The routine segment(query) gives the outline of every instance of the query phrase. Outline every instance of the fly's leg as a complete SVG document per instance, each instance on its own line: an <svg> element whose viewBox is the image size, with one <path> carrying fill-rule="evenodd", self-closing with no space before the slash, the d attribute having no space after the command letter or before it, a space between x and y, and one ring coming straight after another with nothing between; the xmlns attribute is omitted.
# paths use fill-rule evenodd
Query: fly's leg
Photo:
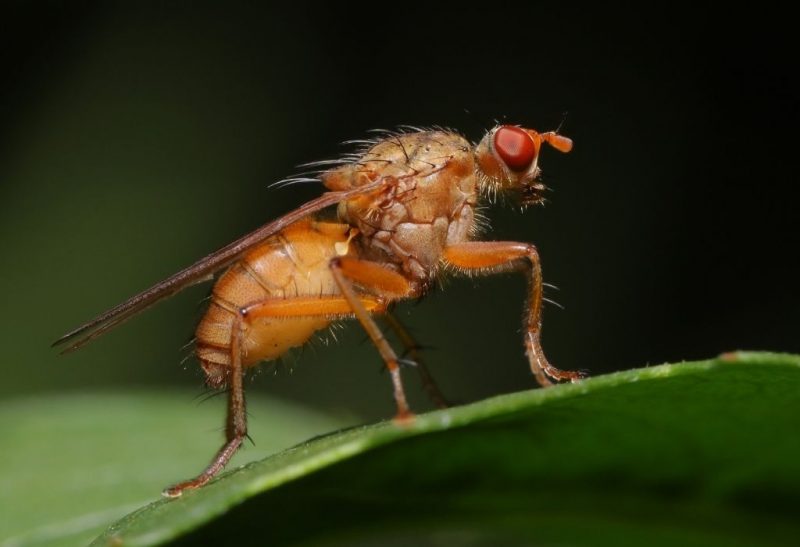
<svg viewBox="0 0 800 547"><path fill-rule="evenodd" d="M531 369L540 385L545 386L552 384L552 380L561 381L568 380L574 382L585 376L584 372L560 370L549 363L544 354L540 343L542 306L542 278L540 260L535 246L526 243L510 242L467 242L448 247L444 252L444 259L451 265L471 273L488 274L524 268L530 271L530 281L528 299L528 307L525 323L525 346Z"/></svg>
<svg viewBox="0 0 800 547"><path fill-rule="evenodd" d="M391 313L387 313L383 316L386 322L396 335L405 348L406 354L410 356L420 377L423 388L434 405L440 408L446 408L450 406L421 357L419 353L420 346L414 339L405 326L395 317Z"/></svg>
<svg viewBox="0 0 800 547"><path fill-rule="evenodd" d="M343 296L350 304L352 311L363 327L382 357L391 376L394 396L397 407L396 420L401 422L410 420L413 416L408 406L400 375L399 359L376 323L362 303L353 286L353 281L368 290L386 295L390 298L400 298L414 295L414 288L403 276L378 264L349 257L337 257L330 262L330 268L335 280L341 291Z"/></svg>
<svg viewBox="0 0 800 547"><path fill-rule="evenodd" d="M231 364L228 381L229 398L226 432L227 442L219 451L207 468L196 478L179 483L165 490L164 495L168 497L178 497L185 490L203 486L225 467L247 436L246 409L243 386L243 378L241 356L242 325L260 317L288 317L344 315L352 315L351 303L340 296L322 297L299 297L284 299L267 299L250 304L240 309L232 327L231 342ZM386 309L382 299L364 295L358 302L363 308L379 314Z"/></svg>
<svg viewBox="0 0 800 547"><path fill-rule="evenodd" d="M353 311L349 301L341 296L327 296L317 297L306 297L276 298L267 299L247 305L240 310L241 315L248 321L252 321L258 318L271 317L303 317L326 316L353 316ZM384 299L374 297L362 294L359 298L360 304L368 311L374 313L383 313L387 307Z"/></svg>
<svg viewBox="0 0 800 547"><path fill-rule="evenodd" d="M224 468L241 445L247 434L246 409L243 385L243 369L241 359L241 340L242 322L241 317L237 316L232 327L231 342L231 365L228 378L228 406L226 430L226 442L205 470L195 478L174 485L166 489L162 494L167 497L179 497L185 490L201 487L211 480L214 476Z"/></svg>

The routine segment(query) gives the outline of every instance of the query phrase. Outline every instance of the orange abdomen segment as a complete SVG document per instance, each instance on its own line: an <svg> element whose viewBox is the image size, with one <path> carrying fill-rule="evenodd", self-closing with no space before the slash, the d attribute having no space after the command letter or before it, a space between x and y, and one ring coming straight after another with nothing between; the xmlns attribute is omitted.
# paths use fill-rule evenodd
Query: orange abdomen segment
<svg viewBox="0 0 800 547"><path fill-rule="evenodd" d="M209 378L223 374L221 367L229 367L231 360L231 333L239 309L270 299L288 299L299 296L323 296L339 294L339 290L328 266L331 259L346 251L348 238L351 227L345 224L325 223L308 220L296 223L252 250L223 274L214 287L209 308L196 330L196 353ZM304 344L315 332L328 326L330 320L324 316L305 316L292 318L266 317L242 323L242 364L252 366L263 360L275 359L291 348Z"/></svg>

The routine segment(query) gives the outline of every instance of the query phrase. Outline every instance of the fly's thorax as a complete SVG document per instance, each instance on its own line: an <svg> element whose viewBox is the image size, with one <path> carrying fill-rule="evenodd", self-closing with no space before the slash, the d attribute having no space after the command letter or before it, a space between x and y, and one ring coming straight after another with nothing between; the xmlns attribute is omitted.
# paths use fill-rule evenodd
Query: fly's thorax
<svg viewBox="0 0 800 547"><path fill-rule="evenodd" d="M331 180L372 181L380 179L387 181L386 185L372 194L339 203L338 213L341 220L359 228L358 244L364 258L392 264L415 280L428 283L434 275L444 249L449 244L466 241L474 230L473 208L478 198L474 159L469 142L458 134L439 131L395 135L380 141L367 151L359 161L331 172Z"/></svg>

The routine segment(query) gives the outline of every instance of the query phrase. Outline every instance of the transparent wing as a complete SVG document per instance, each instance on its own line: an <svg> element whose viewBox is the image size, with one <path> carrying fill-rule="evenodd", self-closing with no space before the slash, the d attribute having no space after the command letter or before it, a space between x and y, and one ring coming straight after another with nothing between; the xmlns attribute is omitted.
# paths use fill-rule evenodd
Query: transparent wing
<svg viewBox="0 0 800 547"><path fill-rule="evenodd" d="M344 200L377 190L386 183L386 179L379 180L351 190L332 192L328 192L222 248L122 303L112 308L64 335L53 343L52 346L62 348L61 354L75 350L117 326L136 314L196 283L206 280L216 272L234 262L250 249L291 224L313 213Z"/></svg>

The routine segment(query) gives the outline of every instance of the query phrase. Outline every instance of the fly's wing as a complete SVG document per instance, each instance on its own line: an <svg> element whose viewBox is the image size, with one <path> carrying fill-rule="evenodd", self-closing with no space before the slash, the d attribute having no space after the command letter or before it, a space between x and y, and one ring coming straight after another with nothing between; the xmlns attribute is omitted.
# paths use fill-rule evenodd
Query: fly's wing
<svg viewBox="0 0 800 547"><path fill-rule="evenodd" d="M54 347L62 348L62 354L79 348L122 323L134 315L194 284L204 281L216 272L234 262L251 248L295 222L315 212L353 197L375 191L385 184L388 179L380 179L374 182L347 191L328 192L226 246L98 316L64 335L53 343Z"/></svg>

